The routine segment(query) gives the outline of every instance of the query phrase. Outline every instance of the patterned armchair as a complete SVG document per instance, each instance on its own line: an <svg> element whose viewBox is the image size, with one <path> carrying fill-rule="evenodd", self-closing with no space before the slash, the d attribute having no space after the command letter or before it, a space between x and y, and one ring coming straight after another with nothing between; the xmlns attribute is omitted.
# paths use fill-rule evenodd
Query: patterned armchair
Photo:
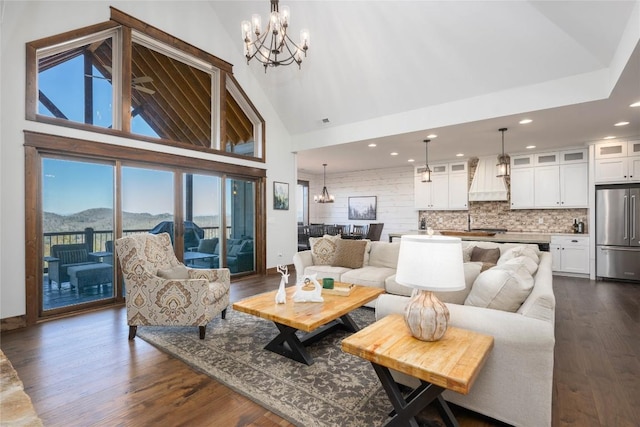
<svg viewBox="0 0 640 427"><path fill-rule="evenodd" d="M214 269L192 269L179 262L175 256L169 234L141 234L120 238L114 243L125 281L126 293L127 320L129 327L129 339L134 340L138 325L199 326L200 340L205 338L206 326L218 312L225 318L227 308L229 304L230 284L230 272L228 268Z"/></svg>

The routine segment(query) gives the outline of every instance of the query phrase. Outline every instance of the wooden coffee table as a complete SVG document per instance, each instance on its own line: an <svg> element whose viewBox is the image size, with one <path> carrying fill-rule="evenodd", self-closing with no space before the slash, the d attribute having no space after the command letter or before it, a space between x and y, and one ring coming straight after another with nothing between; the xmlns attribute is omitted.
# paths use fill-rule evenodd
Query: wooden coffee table
<svg viewBox="0 0 640 427"><path fill-rule="evenodd" d="M294 287L286 288L287 298L286 304L275 304L275 297L276 291L260 294L237 302L232 305L235 310L254 315L274 322L280 333L269 343L264 348L310 366L314 360L304 347L317 341L338 327L355 333L359 328L348 313L371 301L384 292L384 289L361 286L355 286L349 296L332 295L323 293L324 302L293 302ZM297 330L308 332L301 340L296 334Z"/></svg>
<svg viewBox="0 0 640 427"><path fill-rule="evenodd" d="M450 326L441 340L433 342L420 341L412 336L401 315L389 315L341 341L342 350L355 355L371 362L394 408L387 426L419 426L414 416L435 399L439 413L447 426L459 426L441 394L446 388L466 395L470 389L493 346L493 337ZM421 385L417 388L405 399L391 374L390 369L421 379Z"/></svg>

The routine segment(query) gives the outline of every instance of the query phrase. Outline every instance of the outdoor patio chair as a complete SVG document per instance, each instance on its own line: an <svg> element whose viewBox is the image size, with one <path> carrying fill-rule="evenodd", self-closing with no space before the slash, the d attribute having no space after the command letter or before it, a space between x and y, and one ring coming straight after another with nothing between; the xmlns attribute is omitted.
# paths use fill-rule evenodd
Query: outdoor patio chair
<svg viewBox="0 0 640 427"><path fill-rule="evenodd" d="M219 313L225 318L230 299L230 272L228 268L210 269L192 269L179 262L174 253L169 233L152 234L145 233L119 238L115 243L117 255L125 281L126 293L127 320L129 327L129 339L134 340L138 326L198 326L200 339L205 339L206 325Z"/></svg>

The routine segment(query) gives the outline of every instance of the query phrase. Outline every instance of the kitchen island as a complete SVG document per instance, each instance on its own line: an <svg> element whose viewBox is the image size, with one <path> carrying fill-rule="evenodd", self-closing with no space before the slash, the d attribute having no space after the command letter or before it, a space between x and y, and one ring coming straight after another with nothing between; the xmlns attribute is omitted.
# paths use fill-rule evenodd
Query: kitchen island
<svg viewBox="0 0 640 427"><path fill-rule="evenodd" d="M459 237L463 240L484 241L503 243L525 243L538 244L541 250L548 251L552 233L524 232L485 233L481 233L472 231L468 232L464 231L456 231L448 235L456 234L455 237ZM389 241L392 242L394 238L398 238L404 235L427 234L426 230L409 230L405 232L389 233ZM445 232L448 230L434 230L434 234L441 234L441 231Z"/></svg>

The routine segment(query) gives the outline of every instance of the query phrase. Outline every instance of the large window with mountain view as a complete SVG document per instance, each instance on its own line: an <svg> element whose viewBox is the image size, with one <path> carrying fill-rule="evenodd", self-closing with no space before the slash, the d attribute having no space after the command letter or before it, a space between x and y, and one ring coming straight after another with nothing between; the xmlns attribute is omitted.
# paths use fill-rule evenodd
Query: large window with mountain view
<svg viewBox="0 0 640 427"><path fill-rule="evenodd" d="M118 134L157 143L264 161L264 120L233 77L231 64L156 29L149 31L149 25L112 8L110 21L66 33L27 43L27 92L26 119L103 133Z"/></svg>

